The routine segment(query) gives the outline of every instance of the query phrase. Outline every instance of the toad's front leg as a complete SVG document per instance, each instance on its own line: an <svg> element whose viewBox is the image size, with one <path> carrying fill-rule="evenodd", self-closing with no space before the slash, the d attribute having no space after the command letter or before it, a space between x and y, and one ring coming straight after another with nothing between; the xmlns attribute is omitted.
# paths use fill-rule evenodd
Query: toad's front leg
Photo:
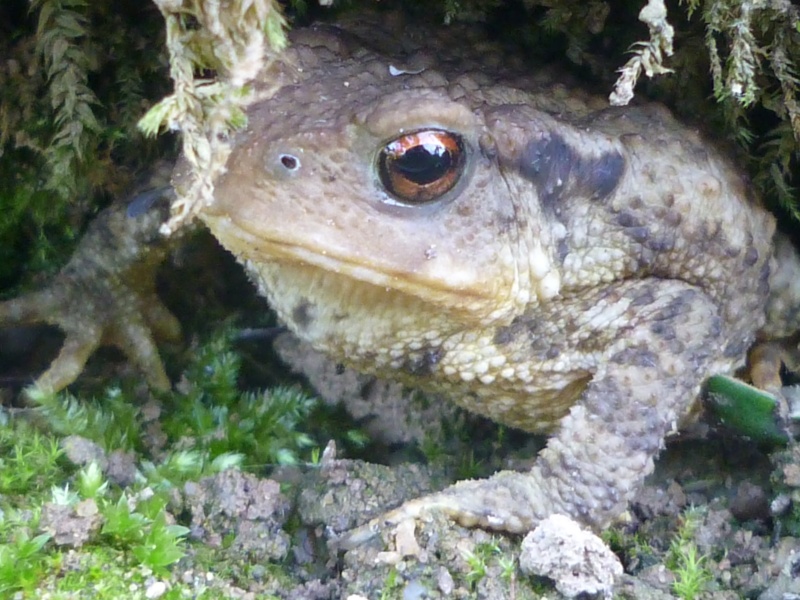
<svg viewBox="0 0 800 600"><path fill-rule="evenodd" d="M565 514L599 531L622 513L653 466L653 460L676 421L687 412L697 394L702 380L718 366L725 333L717 307L702 290L679 281L644 280L625 284L618 301L625 304L626 324L614 328L614 339L601 353L593 376L578 401L563 418L530 473L501 472L488 479L457 483L441 492L405 503L395 510L345 535L339 542L344 549L372 537L381 527L389 526L432 510L440 510L462 524L518 533L529 531L550 514Z"/></svg>
<svg viewBox="0 0 800 600"><path fill-rule="evenodd" d="M0 326L21 325L42 322L57 326L65 333L65 340L59 355L33 385L45 391L58 391L70 384L79 376L91 354L101 345L116 345L139 369L153 388L166 390L170 385L156 346L156 339L174 341L180 339L180 327L177 320L160 300L156 292L156 273L168 250L168 240L159 233L159 226L166 219L173 193L167 182L171 168L167 166L155 171L146 186L133 193L130 203L118 202L103 211L91 224L70 260L46 288L0 303Z"/></svg>

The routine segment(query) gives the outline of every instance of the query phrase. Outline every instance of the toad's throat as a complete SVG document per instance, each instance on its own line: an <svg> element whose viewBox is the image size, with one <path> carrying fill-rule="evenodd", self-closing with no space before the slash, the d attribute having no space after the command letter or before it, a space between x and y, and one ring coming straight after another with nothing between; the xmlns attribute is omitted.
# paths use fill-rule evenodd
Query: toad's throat
<svg viewBox="0 0 800 600"><path fill-rule="evenodd" d="M415 355L435 351L447 339L469 328L446 311L435 310L416 297L388 288L367 284L318 267L291 261L274 260L266 262L244 261L245 267L280 318L300 337L336 359L366 371L395 370Z"/></svg>

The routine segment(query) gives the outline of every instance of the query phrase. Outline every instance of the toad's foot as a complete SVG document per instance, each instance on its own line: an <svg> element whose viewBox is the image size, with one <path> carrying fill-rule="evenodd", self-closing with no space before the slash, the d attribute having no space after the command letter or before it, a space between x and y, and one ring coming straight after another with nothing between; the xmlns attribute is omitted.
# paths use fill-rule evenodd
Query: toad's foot
<svg viewBox="0 0 800 600"><path fill-rule="evenodd" d="M138 194L130 204L117 203L104 211L93 222L70 260L49 286L44 289L0 303L0 325L9 326L44 322L59 327L66 335L63 347L51 365L35 382L35 386L45 391L58 391L70 384L79 376L89 357L101 345L115 345L142 372L151 386L157 389L168 389L169 382L154 340L178 340L181 336L179 323L157 296L155 289L156 270L167 253L167 244L157 229L168 213L170 187L157 187Z"/></svg>
<svg viewBox="0 0 800 600"><path fill-rule="evenodd" d="M334 541L334 545L340 550L350 550L374 538L384 530L393 528L408 520L418 520L433 512L441 512L458 524L467 527L478 527L515 533L524 533L534 528L547 512L539 503L531 502L529 474L502 471L489 479L461 482L441 492L409 501L397 508L359 527L345 533Z"/></svg>

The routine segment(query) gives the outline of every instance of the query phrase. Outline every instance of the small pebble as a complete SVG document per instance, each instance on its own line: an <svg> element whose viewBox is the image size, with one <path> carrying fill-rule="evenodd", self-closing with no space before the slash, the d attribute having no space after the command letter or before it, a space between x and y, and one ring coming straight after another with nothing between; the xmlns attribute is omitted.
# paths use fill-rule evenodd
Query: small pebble
<svg viewBox="0 0 800 600"><path fill-rule="evenodd" d="M426 587L422 583L417 580L412 580L404 587L402 598L404 600L421 600L429 595Z"/></svg>
<svg viewBox="0 0 800 600"><path fill-rule="evenodd" d="M448 597L451 595L454 589L454 581L452 576L448 569L442 566L438 571L437 576L437 585L442 594Z"/></svg>
<svg viewBox="0 0 800 600"><path fill-rule="evenodd" d="M145 597L149 600L154 600L161 597L165 593L167 589L166 583L162 581L156 581L147 587L145 593Z"/></svg>

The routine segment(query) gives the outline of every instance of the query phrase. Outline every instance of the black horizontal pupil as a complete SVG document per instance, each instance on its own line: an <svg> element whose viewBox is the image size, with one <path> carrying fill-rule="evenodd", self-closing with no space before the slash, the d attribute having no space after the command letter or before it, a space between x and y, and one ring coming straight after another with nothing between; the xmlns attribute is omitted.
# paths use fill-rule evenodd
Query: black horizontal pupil
<svg viewBox="0 0 800 600"><path fill-rule="evenodd" d="M452 166L453 161L451 153L443 146L421 145L410 148L393 161L393 165L405 178L418 185L423 186L434 182L442 178Z"/></svg>

